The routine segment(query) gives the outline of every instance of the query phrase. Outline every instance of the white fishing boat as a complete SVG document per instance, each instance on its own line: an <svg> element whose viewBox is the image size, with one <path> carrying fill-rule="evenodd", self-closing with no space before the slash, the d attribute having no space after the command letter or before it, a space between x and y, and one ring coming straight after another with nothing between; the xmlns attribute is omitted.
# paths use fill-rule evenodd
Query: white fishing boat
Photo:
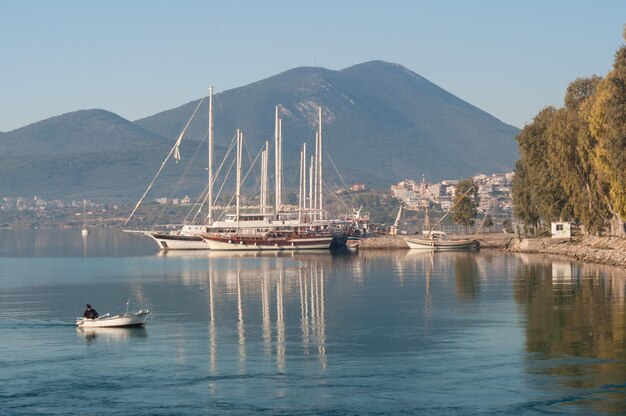
<svg viewBox="0 0 626 416"><path fill-rule="evenodd" d="M121 328L144 327L147 321L150 311L147 309L140 309L139 311L132 313L127 312L119 315L112 316L108 313L95 319L83 318L77 318L76 322L76 326L83 328Z"/></svg>

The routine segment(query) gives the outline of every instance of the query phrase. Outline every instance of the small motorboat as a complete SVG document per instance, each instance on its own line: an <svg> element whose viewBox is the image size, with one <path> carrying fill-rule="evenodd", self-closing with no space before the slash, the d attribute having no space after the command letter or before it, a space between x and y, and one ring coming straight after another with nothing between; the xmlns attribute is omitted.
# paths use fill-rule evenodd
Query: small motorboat
<svg viewBox="0 0 626 416"><path fill-rule="evenodd" d="M148 309L140 309L139 311L132 313L127 312L123 314L111 316L108 313L95 319L85 318L77 318L76 325L83 328L123 328L144 327L150 313Z"/></svg>

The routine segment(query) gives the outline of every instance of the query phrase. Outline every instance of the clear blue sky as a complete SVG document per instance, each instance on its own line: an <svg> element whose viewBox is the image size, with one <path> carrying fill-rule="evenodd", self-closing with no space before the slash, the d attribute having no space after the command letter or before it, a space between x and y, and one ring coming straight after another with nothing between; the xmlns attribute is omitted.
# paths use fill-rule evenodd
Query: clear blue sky
<svg viewBox="0 0 626 416"><path fill-rule="evenodd" d="M546 105L561 105L566 86L577 77L606 74L621 43L626 16L626 1L522 0L340 1L183 1L136 0L132 1L35 1L0 0L0 131L8 131L53 116L80 109L103 108L133 120L174 107L206 95L208 86L213 84L218 92L247 84L298 66L319 66L336 70L374 59L401 64L443 88L507 123L522 127Z"/></svg>

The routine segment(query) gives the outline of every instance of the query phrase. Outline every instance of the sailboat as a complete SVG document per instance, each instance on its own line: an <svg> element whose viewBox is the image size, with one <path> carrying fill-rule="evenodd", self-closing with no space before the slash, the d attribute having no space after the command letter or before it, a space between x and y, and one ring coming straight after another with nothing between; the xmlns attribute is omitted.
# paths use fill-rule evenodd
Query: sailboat
<svg viewBox="0 0 626 416"><path fill-rule="evenodd" d="M309 169L315 176L309 187L309 201L314 201L315 206L310 202L307 209L306 187L306 144L304 144L300 160L300 184L299 205L296 219L293 212L281 212L282 204L282 148L281 121L278 116L278 107L276 107L275 132L275 213L264 212L267 202L267 190L268 144L262 155L262 172L260 206L260 212L248 213L241 212L241 188L243 133L237 131L237 178L235 198L236 213L228 214L225 220L212 222L207 228L207 233L200 234L211 250L226 250L230 251L249 250L300 250L329 249L333 239L332 233L328 229L328 222L323 220L322 200L321 121L321 107L318 111L319 127L316 139L316 154ZM315 199L311 196L315 184Z"/></svg>
<svg viewBox="0 0 626 416"><path fill-rule="evenodd" d="M83 200L83 225L81 230L81 234L82 236L86 236L89 234L89 230L86 225L86 210L85 206L86 204L86 200Z"/></svg>
<svg viewBox="0 0 626 416"><path fill-rule="evenodd" d="M329 222L323 219L322 190L322 162L321 107L318 111L319 125L316 140L316 151L315 158L311 157L310 178L309 207L305 206L306 194L306 181L302 181L302 177L306 172L306 153L301 154L301 203L297 219L293 218L293 212L282 212L282 146L281 123L276 106L275 143L275 166L276 172L275 203L275 213L268 213L268 186L269 146L267 142L262 155L262 169L265 173L261 182L260 212L248 213L241 212L240 206L241 186L243 133L237 132L237 175L236 212L227 214L224 220L213 220L213 96L211 86L209 93L208 171L209 175L206 200L208 207L208 215L204 224L185 224L172 232L123 230L128 233L140 233L153 239L161 250L281 250L328 249L332 241L332 234L328 229ZM172 155L177 156L179 145L189 125L200 105L196 109L154 178L126 221L125 226L139 207L165 164Z"/></svg>
<svg viewBox="0 0 626 416"><path fill-rule="evenodd" d="M122 232L139 234L144 235L154 240L160 250L208 250L209 248L203 239L199 234L206 231L205 227L196 225L184 224L175 231L160 231L152 230L148 231L136 230L122 230ZM179 147L184 136L190 124L203 101L201 99L196 108L180 134L176 142L163 162L160 168L124 224L126 226L137 210L148 193L167 162L173 155L176 160L180 159ZM212 159L213 109L213 88L209 87L209 165Z"/></svg>
<svg viewBox="0 0 626 416"><path fill-rule="evenodd" d="M430 227L428 211L428 206L426 206L426 218L429 228L422 238L411 236L406 236L405 241L410 249L437 251L462 250L469 250L479 248L479 244L476 238L454 239L450 239L445 232L441 231L433 230L433 228L440 224L443 220L472 189L474 187L470 187L463 195L455 205L451 207L441 219L436 223L434 227Z"/></svg>

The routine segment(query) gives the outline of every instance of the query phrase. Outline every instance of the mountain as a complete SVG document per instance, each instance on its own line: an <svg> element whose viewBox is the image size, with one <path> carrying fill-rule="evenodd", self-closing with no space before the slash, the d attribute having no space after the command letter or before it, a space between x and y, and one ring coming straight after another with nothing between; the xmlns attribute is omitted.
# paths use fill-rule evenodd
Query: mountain
<svg viewBox="0 0 626 416"><path fill-rule="evenodd" d="M214 98L216 162L220 161L237 128L244 131L248 155L253 159L267 139L273 142L275 105L279 105L282 118L286 186L297 187L297 169L301 144L306 141L309 155L313 154L318 104L323 107L323 131L326 165L325 179L330 183L365 182L368 186L383 187L406 178L420 178L424 173L428 181L466 177L480 172L489 173L511 171L518 156L515 136L520 131L444 90L403 66L380 61L371 61L338 71L311 67L296 68L248 85L218 93ZM6 195L25 195L88 197L139 198L200 101L196 101L132 122L104 110L84 110L58 116L0 135L0 187ZM193 195L203 189L206 179L206 144L208 103L205 98L190 126L182 147L183 161L194 161L190 167L185 163L167 165L166 179L159 183L161 195L169 195L177 183L182 190L175 196ZM180 185L177 179L186 168L190 174Z"/></svg>
<svg viewBox="0 0 626 416"><path fill-rule="evenodd" d="M372 61L337 71L307 67L297 68L246 86L217 94L215 98L215 134L217 142L226 145L238 127L246 134L246 141L252 149L259 149L264 140L274 137L274 105L280 105L283 119L283 134L285 165L292 159L294 167L298 162L297 152L305 139L310 150L314 142L317 105L323 106L324 149L332 158L345 180L349 182L362 181L375 186L384 186L405 178L419 178L423 173L431 181L465 177L481 172L500 172L512 170L518 156L515 138L519 130L500 121L487 113L449 93L422 77L400 65L377 61ZM175 137L199 102L193 102L134 122L161 136ZM196 118L190 128L193 137L200 138L206 134L206 117ZM204 103L198 112L206 114L208 104Z"/></svg>
<svg viewBox="0 0 626 416"><path fill-rule="evenodd" d="M165 157L171 146L171 141L149 132L113 113L102 110L82 110L61 115L0 135L0 188L4 195L17 196L37 195L52 198L56 197L93 198L121 198L136 199L139 190L145 187L158 167L156 162Z"/></svg>

